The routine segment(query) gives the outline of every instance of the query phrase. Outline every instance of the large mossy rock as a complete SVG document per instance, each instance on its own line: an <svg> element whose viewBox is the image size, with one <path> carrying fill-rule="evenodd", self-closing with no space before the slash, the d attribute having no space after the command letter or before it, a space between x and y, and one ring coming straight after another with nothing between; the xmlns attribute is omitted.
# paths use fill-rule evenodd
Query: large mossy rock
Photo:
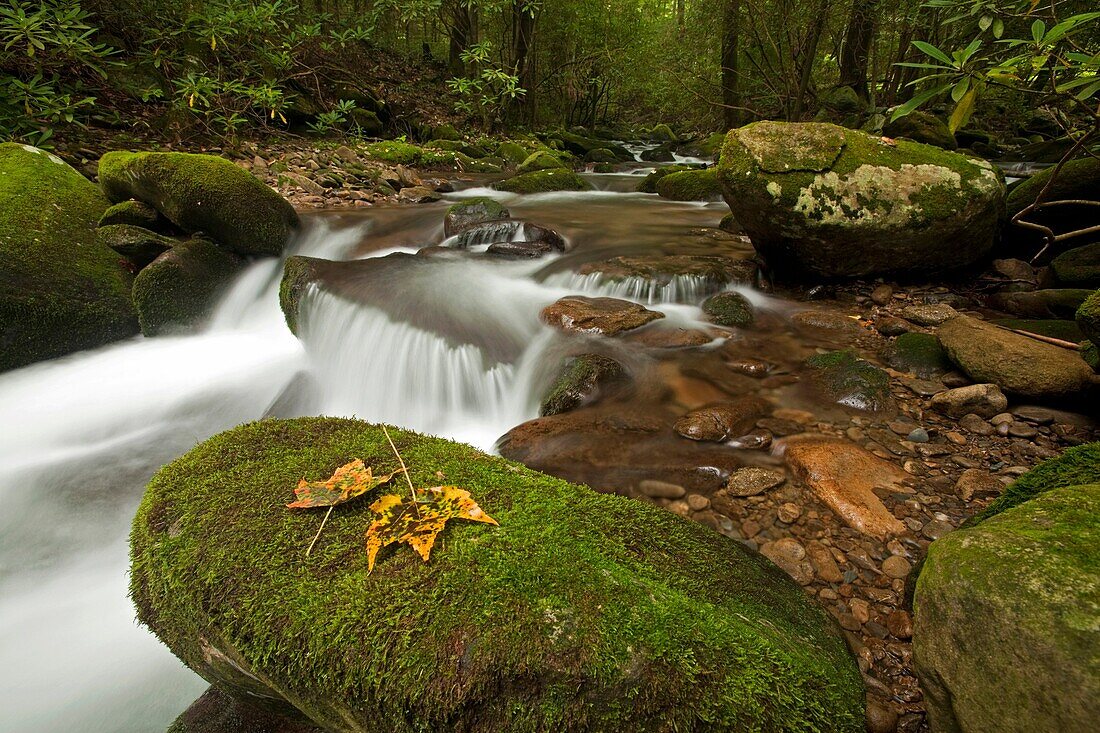
<svg viewBox="0 0 1100 733"><path fill-rule="evenodd" d="M916 110L896 120L887 121L882 130L884 135L894 138L903 138L949 150L955 150L958 146L957 141L945 122L931 113Z"/></svg>
<svg viewBox="0 0 1100 733"><path fill-rule="evenodd" d="M218 296L244 264L241 258L222 250L210 241L196 238L179 244L160 255L140 271L134 282L133 299L143 334L153 336L198 325L209 316Z"/></svg>
<svg viewBox="0 0 1100 733"><path fill-rule="evenodd" d="M137 333L137 318L130 300L131 277L122 258L98 240L95 226L110 204L94 185L58 157L29 146L0 143L0 372L115 341Z"/></svg>
<svg viewBox="0 0 1100 733"><path fill-rule="evenodd" d="M451 237L462 231L481 224L510 219L510 213L508 209L490 197L481 196L467 199L452 205L448 208L444 218L444 237Z"/></svg>
<svg viewBox="0 0 1100 733"><path fill-rule="evenodd" d="M186 232L204 232L231 251L244 255L281 255L299 219L291 204L254 176L227 160L215 156L183 153L142 153L112 152L104 155L99 162L99 184L112 203L133 198L150 204L175 225Z"/></svg>
<svg viewBox="0 0 1100 733"><path fill-rule="evenodd" d="M1070 287L1100 287L1100 241L1091 244L1069 250L1055 257L1050 264L1051 270L1059 284Z"/></svg>
<svg viewBox="0 0 1100 733"><path fill-rule="evenodd" d="M1083 733L1094 730L1100 712L1100 484L1056 488L979 524L953 532L931 544L915 588L914 661L922 684L932 731L953 733Z"/></svg>
<svg viewBox="0 0 1100 733"><path fill-rule="evenodd" d="M695 166L677 164L676 165L660 166L645 176L645 178L637 185L636 191L644 193L658 193L657 187L660 181L665 177L674 173L680 172L698 170Z"/></svg>
<svg viewBox="0 0 1100 733"><path fill-rule="evenodd" d="M1086 298L1076 310L1075 319L1083 335L1094 344L1100 343L1100 290L1097 290Z"/></svg>
<svg viewBox="0 0 1100 733"><path fill-rule="evenodd" d="M585 191L593 189L591 184L573 171L563 168L555 168L524 173L492 184L493 189L514 193L527 194L566 191Z"/></svg>
<svg viewBox="0 0 1100 733"><path fill-rule="evenodd" d="M1076 351L1043 342L967 316L957 316L939 327L936 335L951 361L977 382L997 384L1003 391L1038 400L1065 399L1081 396L1094 390L1094 378L1092 370Z"/></svg>
<svg viewBox="0 0 1100 733"><path fill-rule="evenodd" d="M674 172L660 178L655 187L660 197L678 201L706 201L719 199L723 193L718 181L716 173L712 167L711 169Z"/></svg>
<svg viewBox="0 0 1100 733"><path fill-rule="evenodd" d="M1100 444L1095 442L1069 448L1061 455L1043 462L1020 477L1006 488L1003 493L983 510L966 521L967 526L973 525L1023 503L1047 491L1057 488L1087 484L1100 484Z"/></svg>
<svg viewBox="0 0 1100 733"><path fill-rule="evenodd" d="M446 482L465 488L500 525L450 521L427 564L406 545L383 550L370 574L362 535L373 520L368 498L337 508L309 557L306 553L323 513L285 510L300 478L325 479L339 466L358 458L379 472L399 467L382 429L359 421L326 417L255 422L218 435L160 470L151 481L133 524L131 590L140 617L184 662L208 679L241 692L286 701L328 731L851 731L863 731L864 692L860 674L833 622L778 567L733 540L652 506L570 484L460 444L392 429L391 434L418 487Z"/></svg>
<svg viewBox="0 0 1100 733"><path fill-rule="evenodd" d="M1046 193L1043 201L1075 200L1100 201L1100 160L1090 157L1067 162L1061 168ZM1048 226L1058 234L1077 229L1100 224L1100 208L1088 205L1066 205L1027 215L1027 220ZM1007 211L1009 216L1013 216L1034 202L1050 181L1055 169L1051 167L1039 172L1014 187L1007 197ZM1019 230L1013 233L1019 238Z"/></svg>
<svg viewBox="0 0 1100 733"><path fill-rule="evenodd" d="M727 203L758 249L775 269L795 276L850 277L889 273L903 275L937 273L970 265L990 252L1005 212L1003 176L987 162L908 141L890 141L825 123L756 122L728 133L717 170Z"/></svg>

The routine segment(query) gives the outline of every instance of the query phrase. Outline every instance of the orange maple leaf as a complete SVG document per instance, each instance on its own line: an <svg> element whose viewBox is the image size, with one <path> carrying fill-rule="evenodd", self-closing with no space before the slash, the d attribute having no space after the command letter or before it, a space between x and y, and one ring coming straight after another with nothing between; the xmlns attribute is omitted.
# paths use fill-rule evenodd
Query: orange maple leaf
<svg viewBox="0 0 1100 733"><path fill-rule="evenodd" d="M467 491L454 486L440 486L416 490L416 502L405 502L397 495L385 495L376 500L370 507L378 516L367 531L368 571L372 571L378 551L395 542L409 544L427 563L436 538L450 518L463 519L497 525L497 521L485 513Z"/></svg>
<svg viewBox="0 0 1100 733"><path fill-rule="evenodd" d="M400 470L381 476L374 477L370 467L366 467L361 459L356 459L336 469L329 479L322 481L309 482L302 478L294 492L298 500L285 505L291 509L302 509L320 507L332 507L346 502L370 491L390 481Z"/></svg>

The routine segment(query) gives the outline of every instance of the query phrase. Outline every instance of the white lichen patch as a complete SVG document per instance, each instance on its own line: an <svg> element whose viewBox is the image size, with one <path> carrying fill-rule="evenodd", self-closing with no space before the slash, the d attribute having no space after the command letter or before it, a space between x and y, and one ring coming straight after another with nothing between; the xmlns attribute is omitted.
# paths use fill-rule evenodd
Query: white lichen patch
<svg viewBox="0 0 1100 733"><path fill-rule="evenodd" d="M782 187L778 182L772 181L767 184L766 189L773 199L777 199L781 196L782 192Z"/></svg>
<svg viewBox="0 0 1100 733"><path fill-rule="evenodd" d="M62 159L55 155L33 146L25 144L20 145L25 151L36 154L46 155L50 160L56 164L69 167Z"/></svg>
<svg viewBox="0 0 1100 733"><path fill-rule="evenodd" d="M813 182L800 190L794 211L823 224L854 225L873 222L877 226L904 226L915 216L924 214L913 200L914 196L934 187L944 187L956 191L962 187L962 179L959 173L943 166L928 164L904 164L897 170L883 166L863 165L843 177L832 171L816 175Z"/></svg>

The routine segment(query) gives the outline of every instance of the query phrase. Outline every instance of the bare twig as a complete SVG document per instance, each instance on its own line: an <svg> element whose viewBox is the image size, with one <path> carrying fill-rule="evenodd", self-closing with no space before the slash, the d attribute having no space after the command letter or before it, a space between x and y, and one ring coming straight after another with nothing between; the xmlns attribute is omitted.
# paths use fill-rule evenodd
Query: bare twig
<svg viewBox="0 0 1100 733"><path fill-rule="evenodd" d="M305 555L308 557L319 538L323 529L329 518L334 508L334 505L330 505L317 532L306 551Z"/></svg>
<svg viewBox="0 0 1100 733"><path fill-rule="evenodd" d="M406 465L388 432L387 428L383 423L382 427L385 435L402 468L402 472L405 477L409 487L412 500L414 506L419 515L419 510L416 506L417 502L415 489L410 479Z"/></svg>
<svg viewBox="0 0 1100 733"><path fill-rule="evenodd" d="M1072 342L1022 330L1010 328L1006 326L998 326L998 327L1010 332L1037 340L1046 343L1075 351L1079 351L1079 344Z"/></svg>

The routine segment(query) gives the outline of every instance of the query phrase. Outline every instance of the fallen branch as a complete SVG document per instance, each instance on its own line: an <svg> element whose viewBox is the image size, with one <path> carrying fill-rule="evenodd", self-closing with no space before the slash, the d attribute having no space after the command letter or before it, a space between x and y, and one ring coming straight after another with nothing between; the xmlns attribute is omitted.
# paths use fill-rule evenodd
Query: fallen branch
<svg viewBox="0 0 1100 733"><path fill-rule="evenodd" d="M1049 344L1076 351L1080 350L1079 344L1072 342L1022 330L1010 328L1006 326L998 326L998 328L1020 335L1028 337Z"/></svg>

